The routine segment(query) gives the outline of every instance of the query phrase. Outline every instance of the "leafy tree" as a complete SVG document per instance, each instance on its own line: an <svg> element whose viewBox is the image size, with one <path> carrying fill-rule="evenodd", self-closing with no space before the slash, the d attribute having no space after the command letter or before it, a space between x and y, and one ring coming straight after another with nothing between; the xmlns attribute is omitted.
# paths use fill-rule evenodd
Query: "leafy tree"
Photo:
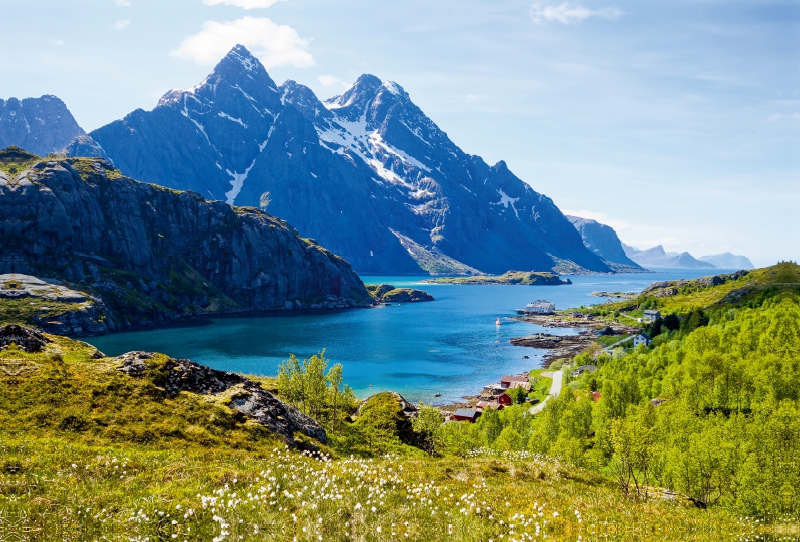
<svg viewBox="0 0 800 542"><path fill-rule="evenodd" d="M514 404L522 404L526 402L528 392L525 388L519 387L508 389L506 393L510 396Z"/></svg>
<svg viewBox="0 0 800 542"><path fill-rule="evenodd" d="M432 457L438 453L441 446L438 430L442 423L442 417L440 411L436 408L420 403L417 415L412 421L413 430L421 436L424 448Z"/></svg>

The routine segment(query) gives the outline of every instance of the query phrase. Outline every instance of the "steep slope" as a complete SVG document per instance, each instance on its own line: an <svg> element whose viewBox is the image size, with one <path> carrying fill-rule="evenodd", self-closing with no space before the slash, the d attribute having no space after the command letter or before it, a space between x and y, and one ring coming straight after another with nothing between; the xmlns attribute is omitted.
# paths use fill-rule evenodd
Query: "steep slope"
<svg viewBox="0 0 800 542"><path fill-rule="evenodd" d="M724 269L738 269L749 270L755 268L748 258L744 256L734 255L728 252L722 254L703 256L698 260L703 261Z"/></svg>
<svg viewBox="0 0 800 542"><path fill-rule="evenodd" d="M90 134L121 170L141 180L164 183L174 188L194 190L208 197L242 205L270 205L267 209L347 259L359 271L373 273L420 273L423 269L438 273L502 272L512 269L611 271L608 265L584 247L578 234L550 199L540 194L512 174L502 161L491 167L478 157L465 154L415 106L400 86L365 74L344 94L323 104L308 88L289 80L278 88L258 60L242 46L236 46L204 81L191 89L169 91L151 112L139 110Z"/></svg>
<svg viewBox="0 0 800 542"><path fill-rule="evenodd" d="M0 98L0 149L13 145L20 147L29 152L42 156L61 151L76 137L85 134L63 102L55 96L46 95L39 98L27 98L20 101L16 98L10 98L5 101Z"/></svg>
<svg viewBox="0 0 800 542"><path fill-rule="evenodd" d="M69 159L45 162L16 148L0 152L0 273L16 273L66 279L100 295L116 314L116 330L129 325L168 320L182 315L305 307L323 300L342 307L370 302L363 284L347 262L311 241L300 237L293 227L254 208L232 207L221 201L209 202L193 192L180 192L126 178L102 159Z"/></svg>
<svg viewBox="0 0 800 542"><path fill-rule="evenodd" d="M644 267L679 268L707 268L712 269L718 267L711 263L695 259L692 255L687 252L680 253L666 252L661 245L645 250L641 250L622 244L623 249L628 257L638 264Z"/></svg>
<svg viewBox="0 0 800 542"><path fill-rule="evenodd" d="M611 227L591 219L587 219L575 216L566 215L581 235L585 246L591 250L596 254L608 262L639 268L640 266L628 257L625 252L615 230Z"/></svg>

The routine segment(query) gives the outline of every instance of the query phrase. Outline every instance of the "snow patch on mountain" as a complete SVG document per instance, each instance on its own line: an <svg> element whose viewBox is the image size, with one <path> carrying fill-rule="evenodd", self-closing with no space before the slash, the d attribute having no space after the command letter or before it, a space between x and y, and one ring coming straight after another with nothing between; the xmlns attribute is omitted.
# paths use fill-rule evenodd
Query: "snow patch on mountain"
<svg viewBox="0 0 800 542"><path fill-rule="evenodd" d="M232 189L225 193L226 201L229 205L233 205L237 196L240 192L249 173L257 161L254 159L251 165L241 174L226 169L226 173L232 177L230 184L232 185Z"/></svg>
<svg viewBox="0 0 800 542"><path fill-rule="evenodd" d="M230 120L239 124L247 130L247 126L240 118L236 118L231 116L224 112L219 112L217 116Z"/></svg>
<svg viewBox="0 0 800 542"><path fill-rule="evenodd" d="M498 189L497 191L501 198L500 202L490 202L490 204L495 205L503 205L507 209L510 204L515 213L516 217L519 219L518 211L514 204L521 198L512 198L505 193L502 189Z"/></svg>

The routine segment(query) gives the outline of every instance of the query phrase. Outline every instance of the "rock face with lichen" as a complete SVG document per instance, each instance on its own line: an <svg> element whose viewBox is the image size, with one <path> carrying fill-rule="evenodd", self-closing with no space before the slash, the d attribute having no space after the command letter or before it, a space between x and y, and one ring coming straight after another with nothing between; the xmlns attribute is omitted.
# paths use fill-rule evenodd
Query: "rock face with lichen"
<svg viewBox="0 0 800 542"><path fill-rule="evenodd" d="M303 239L292 226L255 208L233 207L221 201L209 202L196 193L172 190L124 177L103 159L75 158L46 161L14 148L0 151L0 272L59 278L105 300L116 329L200 314L302 308L331 298L337 307L354 307L372 303L362 283L346 261L308 239Z"/></svg>

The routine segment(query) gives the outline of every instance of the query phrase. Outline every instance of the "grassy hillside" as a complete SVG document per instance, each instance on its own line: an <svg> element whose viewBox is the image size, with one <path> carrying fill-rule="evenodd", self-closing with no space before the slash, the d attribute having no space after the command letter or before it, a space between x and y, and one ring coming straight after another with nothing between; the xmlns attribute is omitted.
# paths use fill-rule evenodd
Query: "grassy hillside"
<svg viewBox="0 0 800 542"><path fill-rule="evenodd" d="M154 356L139 377L120 373L118 361L103 356L87 344L56 336L46 336L52 341L39 352L29 353L12 343L0 352L0 438L4 467L0 473L0 506L3 518L14 517L15 532L25 532L30 540L144 539L216 540L533 540L542 538L574 540L602 537L617 540L702 540L719 535L727 537L756 532L723 511L702 511L684 500L621 501L618 488L605 477L524 451L508 452L496 447L470 451L460 456L432 458L402 442L389 456L371 456L361 445L351 457L346 437L332 438L333 450L316 443L320 453L300 452L228 406L233 398L186 392L170 394L163 386L167 356ZM359 430L387 430L386 438L397 438L409 429L398 415L399 402L390 395L364 405L340 435L357 434Z"/></svg>

